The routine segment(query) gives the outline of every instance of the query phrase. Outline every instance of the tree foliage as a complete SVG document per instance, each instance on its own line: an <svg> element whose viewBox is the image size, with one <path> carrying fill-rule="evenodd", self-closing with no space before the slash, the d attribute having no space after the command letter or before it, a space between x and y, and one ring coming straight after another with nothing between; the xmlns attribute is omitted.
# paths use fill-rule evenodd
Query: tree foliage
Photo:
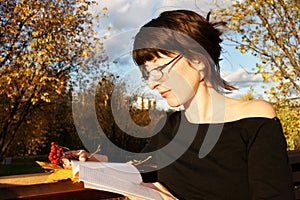
<svg viewBox="0 0 300 200"><path fill-rule="evenodd" d="M88 7L96 2L88 0L67 0L63 1L51 0L0 0L0 103L1 107L0 130L0 160L4 157L17 135L26 134L25 128L20 129L25 123L29 124L38 119L34 119L32 114L43 105L52 101L55 96L67 92L68 86L72 72L76 72L80 68L89 66L94 64L85 59L103 48L102 44L96 36L93 25L94 16L89 12ZM47 124L41 124L38 126L44 126ZM25 135L23 139L28 139ZM36 135L33 137L40 137Z"/></svg>
<svg viewBox="0 0 300 200"><path fill-rule="evenodd" d="M227 27L232 30L231 34L227 34L225 39L231 41L241 53L251 52L255 56L260 58L260 62L256 64L257 73L261 74L264 82L270 82L270 88L265 92L269 97L271 102L275 105L278 115L282 122L284 130L288 143L289 150L300 148L299 143L299 139L300 121L299 117L300 113L299 107L300 81L300 26L300 2L297 0L246 0L244 1L237 1L227 8L216 10L213 15L215 19L228 22Z"/></svg>
<svg viewBox="0 0 300 200"><path fill-rule="evenodd" d="M269 94L273 95L276 93L277 98L284 99L291 97L299 96L300 90L300 54L299 50L300 38L300 4L298 0L247 0L243 1L238 1L231 6L225 9L218 10L213 14L216 18L228 22L228 27L235 31L225 39L227 39L234 42L241 53L251 52L255 56L260 57L261 63L257 63L257 73L261 74L265 82L273 82L275 86L270 89Z"/></svg>
<svg viewBox="0 0 300 200"><path fill-rule="evenodd" d="M299 118L300 110L300 106L296 103L293 104L289 102L290 103L284 103L283 102L275 104L275 107L278 117L281 121L282 125L285 135L288 146L288 150L291 150L300 149L300 122Z"/></svg>

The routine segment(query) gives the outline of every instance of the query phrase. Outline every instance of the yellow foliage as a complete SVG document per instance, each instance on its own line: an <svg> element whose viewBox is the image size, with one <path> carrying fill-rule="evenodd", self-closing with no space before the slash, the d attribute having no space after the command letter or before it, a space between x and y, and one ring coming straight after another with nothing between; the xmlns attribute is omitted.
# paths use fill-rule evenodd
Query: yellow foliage
<svg viewBox="0 0 300 200"><path fill-rule="evenodd" d="M286 105L284 106L278 106L277 105L276 110L278 117L281 121L286 139L287 140L288 150L293 150L300 149L300 117L299 119L300 113L300 107L293 107Z"/></svg>
<svg viewBox="0 0 300 200"><path fill-rule="evenodd" d="M69 0L61 1L33 0L7 1L1 0L2 7L0 21L1 42L0 55L0 94L1 98L0 105L0 117L3 121L0 124L0 146L6 147L0 150L0 156L4 155L3 150L8 151L7 147L15 142L10 141L24 133L17 128L22 126L24 122L18 120L25 119L30 120L31 112L39 107L45 105L41 102L50 102L56 96L67 92L67 86L70 79L70 73L78 71L80 67L84 66L89 67L99 67L99 61L93 63L82 58L90 56L95 52L95 48L103 45L98 42L93 25L94 19L93 15L87 9L95 3L93 0ZM37 134L40 140L42 136ZM31 142L31 137L27 139ZM33 144L33 148L38 149ZM30 152L34 152L31 148Z"/></svg>
<svg viewBox="0 0 300 200"><path fill-rule="evenodd" d="M260 57L260 63L257 63L257 72L261 74L265 83L271 81L275 86L273 91L266 93L274 95L277 93L276 103L282 101L290 97L296 97L300 95L300 87L299 83L300 71L299 61L300 50L296 45L300 43L299 20L299 0L291 0L283 2L279 0L255 1L235 1L231 7L218 10L212 16L216 18L216 22L226 18L230 29L235 31L235 37L229 34L224 38L233 42L241 53L250 52L255 56Z"/></svg>

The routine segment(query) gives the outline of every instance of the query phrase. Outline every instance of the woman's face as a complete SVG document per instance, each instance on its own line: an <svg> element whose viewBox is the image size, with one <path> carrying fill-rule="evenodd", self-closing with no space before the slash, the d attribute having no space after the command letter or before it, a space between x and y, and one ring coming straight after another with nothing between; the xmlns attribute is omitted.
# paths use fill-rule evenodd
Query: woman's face
<svg viewBox="0 0 300 200"><path fill-rule="evenodd" d="M158 66L161 66L171 61L171 63L162 70L163 76L159 81L153 81L150 75L148 85L152 90L156 89L160 93L162 97L166 99L168 103L171 107L177 107L183 105L189 101L194 97L197 90L199 86L200 80L204 77L201 77L199 72L188 60L181 56L172 61L176 57L169 57L164 55L160 55L161 57L145 63L148 72L149 71Z"/></svg>

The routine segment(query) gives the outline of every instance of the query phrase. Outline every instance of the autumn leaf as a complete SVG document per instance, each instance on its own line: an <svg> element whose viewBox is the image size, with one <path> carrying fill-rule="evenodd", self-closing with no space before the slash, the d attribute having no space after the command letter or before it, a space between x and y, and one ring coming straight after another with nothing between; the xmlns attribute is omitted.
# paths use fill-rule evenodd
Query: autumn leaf
<svg viewBox="0 0 300 200"><path fill-rule="evenodd" d="M42 167L44 169L53 169L51 170L60 169L64 169L62 167L58 165L54 165L50 163L46 162L36 161L36 163Z"/></svg>
<svg viewBox="0 0 300 200"><path fill-rule="evenodd" d="M48 176L45 182L56 182L61 180L72 179L72 170L70 169L54 169L52 173Z"/></svg>

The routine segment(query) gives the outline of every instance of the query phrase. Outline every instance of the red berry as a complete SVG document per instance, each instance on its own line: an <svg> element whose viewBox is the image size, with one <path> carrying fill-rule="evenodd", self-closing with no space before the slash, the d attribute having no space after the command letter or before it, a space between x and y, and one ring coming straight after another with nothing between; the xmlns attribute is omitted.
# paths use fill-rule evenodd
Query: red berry
<svg viewBox="0 0 300 200"><path fill-rule="evenodd" d="M55 142L51 142L51 145L54 146L55 144Z"/></svg>

